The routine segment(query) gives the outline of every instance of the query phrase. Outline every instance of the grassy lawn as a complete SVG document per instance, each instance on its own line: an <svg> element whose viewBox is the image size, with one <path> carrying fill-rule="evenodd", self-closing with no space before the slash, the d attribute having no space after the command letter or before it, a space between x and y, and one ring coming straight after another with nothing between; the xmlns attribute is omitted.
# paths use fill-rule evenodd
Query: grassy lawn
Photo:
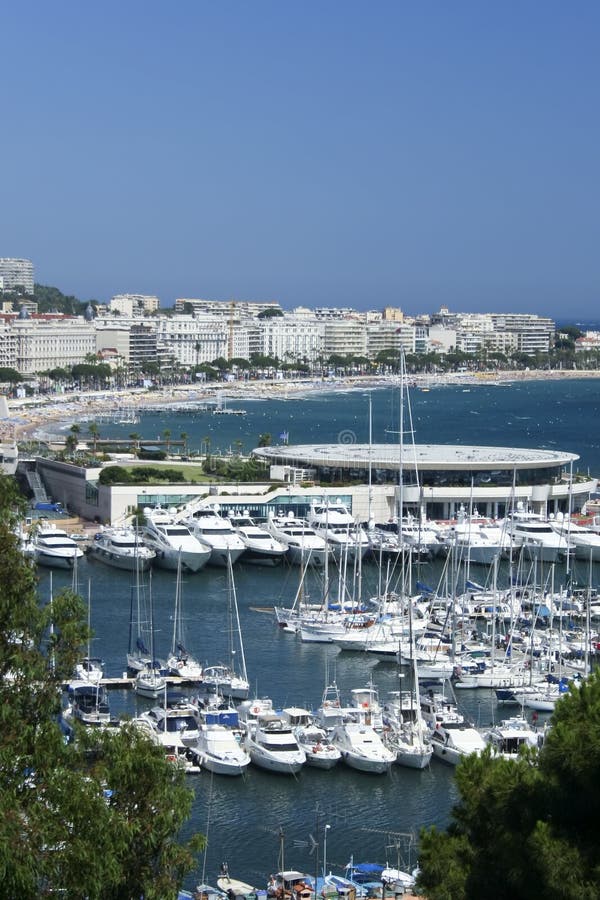
<svg viewBox="0 0 600 900"><path fill-rule="evenodd" d="M135 465L125 465L118 463L123 468L134 478L138 469L143 465L158 470L165 470L178 473L181 477L182 482L208 483L216 480L220 480L213 475L209 476L205 475L200 464L197 465L176 463L164 461L140 461L140 463ZM147 483L164 483L158 477Z"/></svg>

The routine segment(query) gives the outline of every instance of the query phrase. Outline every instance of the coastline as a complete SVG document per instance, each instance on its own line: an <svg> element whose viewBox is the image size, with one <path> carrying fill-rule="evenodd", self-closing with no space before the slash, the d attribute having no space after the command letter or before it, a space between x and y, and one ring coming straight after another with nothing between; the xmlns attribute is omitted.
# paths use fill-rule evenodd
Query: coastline
<svg viewBox="0 0 600 900"><path fill-rule="evenodd" d="M109 397L112 407L125 410L163 408L184 403L201 403L214 400L217 394L226 394L229 399L285 399L289 395L385 388L398 383L398 376L355 375L337 378L259 381L241 381L201 385L176 385L160 390L140 388L47 396L43 399L8 400L10 418L5 421L16 441L36 438L47 426L81 420L93 421L95 415L105 414ZM453 385L481 386L538 380L600 379L600 370L533 370L472 372L441 374L421 374L409 376L409 385L418 388L431 388Z"/></svg>

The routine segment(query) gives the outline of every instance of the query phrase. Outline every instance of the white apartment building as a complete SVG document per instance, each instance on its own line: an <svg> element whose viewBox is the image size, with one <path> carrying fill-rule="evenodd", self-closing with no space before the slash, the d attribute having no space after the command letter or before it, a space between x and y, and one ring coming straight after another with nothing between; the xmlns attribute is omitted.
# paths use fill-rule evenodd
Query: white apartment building
<svg viewBox="0 0 600 900"><path fill-rule="evenodd" d="M220 317L210 316L177 315L172 317L160 316L155 319L160 357L169 356L175 359L181 366L188 367L209 363L220 357L227 358L229 337L227 321Z"/></svg>
<svg viewBox="0 0 600 900"><path fill-rule="evenodd" d="M513 333L516 337L516 350L526 354L533 354L537 352L548 352L553 345L556 327L552 319L531 314L489 314L494 323L494 330Z"/></svg>
<svg viewBox="0 0 600 900"><path fill-rule="evenodd" d="M159 297L152 295L132 294L128 293L113 296L110 301L109 305L110 311L129 317L136 316L141 316L155 312L159 309L160 304Z"/></svg>
<svg viewBox="0 0 600 900"><path fill-rule="evenodd" d="M27 294L32 294L34 289L34 271L32 261L27 259L13 258L0 258L0 291L4 290L9 291L21 286Z"/></svg>
<svg viewBox="0 0 600 900"><path fill-rule="evenodd" d="M0 319L0 367L16 368L16 334L11 326L11 322L4 319Z"/></svg>
<svg viewBox="0 0 600 900"><path fill-rule="evenodd" d="M276 301L249 301L232 299L228 300L214 300L195 298L178 298L175 302L175 313L184 313L218 315L228 317L232 316L239 317L257 316L267 310L281 310L280 304Z"/></svg>
<svg viewBox="0 0 600 900"><path fill-rule="evenodd" d="M27 376L46 371L50 369L68 367L85 362L87 356L96 354L96 336L93 326L81 317L62 317L47 319L15 319L11 326L15 340L15 367L22 375Z"/></svg>
<svg viewBox="0 0 600 900"><path fill-rule="evenodd" d="M260 321L260 332L261 348L260 352L267 356L276 357L283 363L301 362L314 363L322 352L324 326L313 316L300 313L276 317L266 318Z"/></svg>
<svg viewBox="0 0 600 900"><path fill-rule="evenodd" d="M332 318L323 320L323 341L322 354L326 359L332 355L349 356L347 355L362 356L367 356L367 331L364 323L349 319L339 318L341 319Z"/></svg>

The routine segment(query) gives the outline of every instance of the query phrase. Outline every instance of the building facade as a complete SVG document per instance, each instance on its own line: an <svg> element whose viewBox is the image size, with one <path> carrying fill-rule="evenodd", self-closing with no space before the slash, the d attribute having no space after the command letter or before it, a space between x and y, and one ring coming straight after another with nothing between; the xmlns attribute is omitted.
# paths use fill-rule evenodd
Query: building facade
<svg viewBox="0 0 600 900"><path fill-rule="evenodd" d="M34 286L34 270L32 261L27 259L13 258L0 258L0 291L11 291L17 288L22 288L26 294L33 294Z"/></svg>

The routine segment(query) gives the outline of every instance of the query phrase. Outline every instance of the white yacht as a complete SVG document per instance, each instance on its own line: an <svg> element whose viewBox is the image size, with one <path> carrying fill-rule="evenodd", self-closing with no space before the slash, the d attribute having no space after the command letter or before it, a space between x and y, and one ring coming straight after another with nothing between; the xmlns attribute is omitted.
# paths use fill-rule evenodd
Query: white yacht
<svg viewBox="0 0 600 900"><path fill-rule="evenodd" d="M305 565L307 562L315 566L323 566L329 549L326 539L319 535L315 531L305 520L296 518L292 512L287 515L271 516L266 523L270 534L287 546L287 558L290 563L296 565Z"/></svg>
<svg viewBox="0 0 600 900"><path fill-rule="evenodd" d="M328 735L324 728L315 723L309 711L299 707L289 707L282 710L282 716L292 727L300 747L306 754L306 763L310 766L326 770L334 767L341 758L341 751L330 742Z"/></svg>
<svg viewBox="0 0 600 900"><path fill-rule="evenodd" d="M391 766L395 762L396 754L384 745L381 738L371 725L355 722L345 722L336 726L331 735L331 743L340 750L343 761L349 766L360 771L378 774L382 774L388 772Z"/></svg>
<svg viewBox="0 0 600 900"><path fill-rule="evenodd" d="M470 724L458 710L455 703L444 696L443 692L431 690L421 696L421 709L425 720L432 733L433 754L442 761L452 765L457 765L462 758L473 753L480 753L484 750L486 745L481 733Z"/></svg>
<svg viewBox="0 0 600 900"><path fill-rule="evenodd" d="M484 733L484 739L492 747L493 754L512 759L517 758L522 747L539 747L539 735L526 719L522 716L516 716L501 721Z"/></svg>
<svg viewBox="0 0 600 900"><path fill-rule="evenodd" d="M453 524L446 534L446 544L448 549L453 551L456 559L471 564L491 566L496 558L500 557L508 547L509 540L502 528L482 525L471 521Z"/></svg>
<svg viewBox="0 0 600 900"><path fill-rule="evenodd" d="M229 519L235 531L241 539L245 547L241 560L248 563L274 566L282 561L287 551L287 546L282 542L278 540L266 529L255 523L248 513L244 511L243 515L230 515Z"/></svg>
<svg viewBox="0 0 600 900"><path fill-rule="evenodd" d="M134 528L127 526L120 527L102 528L96 533L88 551L89 556L117 568L129 571L134 571L138 566L142 572L147 570L156 556L156 552L144 544Z"/></svg>
<svg viewBox="0 0 600 900"><path fill-rule="evenodd" d="M83 557L83 552L76 542L66 531L58 528L52 523L40 525L31 536L28 551L38 564L51 567L72 569L75 565L77 560Z"/></svg>
<svg viewBox="0 0 600 900"><path fill-rule="evenodd" d="M520 502L515 512L507 518L506 526L507 532L514 547L523 551L528 557L544 562L555 562L564 558L574 547L573 543L563 534L557 532L549 521L537 514L526 510Z"/></svg>
<svg viewBox="0 0 600 900"><path fill-rule="evenodd" d="M204 724L200 729L197 747L199 760L202 767L215 774L224 775L241 775L247 768L251 761L250 755L242 745L238 733L222 724Z"/></svg>
<svg viewBox="0 0 600 900"><path fill-rule="evenodd" d="M211 555L211 550L205 542L201 541L191 533L188 527L175 519L175 510L154 509L144 508L145 524L143 531L143 539L146 546L155 551L156 564L163 568L176 571L180 561L184 571L197 572L207 563Z"/></svg>
<svg viewBox="0 0 600 900"><path fill-rule="evenodd" d="M173 743L174 737L185 747L194 747L198 740L200 731L198 719L198 711L192 703L181 700L174 705L157 706L141 714L140 719L147 721L161 738L163 743Z"/></svg>
<svg viewBox="0 0 600 900"><path fill-rule="evenodd" d="M246 549L241 537L235 532L230 521L219 514L218 507L201 507L193 510L193 512L187 511L180 517L189 528L194 536L210 547L209 564L226 568L229 558L233 564Z"/></svg>
<svg viewBox="0 0 600 900"><path fill-rule="evenodd" d="M312 503L307 519L308 523L315 531L319 535L326 540L334 555L338 558L344 557L352 559L359 555L363 558L369 549L369 540L366 532L354 519L345 504L338 500L334 502L325 501L321 503Z"/></svg>
<svg viewBox="0 0 600 900"><path fill-rule="evenodd" d="M600 534L592 529L578 524L568 516L563 516L559 514L550 523L553 529L575 547L575 555L576 559L588 562L600 562Z"/></svg>
<svg viewBox="0 0 600 900"><path fill-rule="evenodd" d="M255 724L251 724L245 737L244 745L255 765L273 772L288 774L293 774L299 771L306 762L306 752L300 748L291 726L280 716L276 714L260 715Z"/></svg>
<svg viewBox="0 0 600 900"><path fill-rule="evenodd" d="M69 705L63 714L67 720L76 720L87 726L109 726L112 721L106 688L99 684L92 684L88 682L73 681L68 688Z"/></svg>
<svg viewBox="0 0 600 900"><path fill-rule="evenodd" d="M419 519L410 514L403 517L400 524L400 534L402 541L414 547L432 557L438 556L443 549L443 541L441 536L439 527L432 522Z"/></svg>

